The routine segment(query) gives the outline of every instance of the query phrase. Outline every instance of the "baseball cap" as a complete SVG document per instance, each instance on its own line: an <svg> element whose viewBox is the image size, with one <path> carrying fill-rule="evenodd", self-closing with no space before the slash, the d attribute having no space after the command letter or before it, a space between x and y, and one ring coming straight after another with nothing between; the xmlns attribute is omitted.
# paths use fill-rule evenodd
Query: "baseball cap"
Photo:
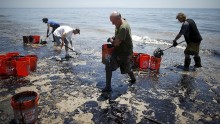
<svg viewBox="0 0 220 124"><path fill-rule="evenodd" d="M78 28L74 29L80 34L80 29Z"/></svg>

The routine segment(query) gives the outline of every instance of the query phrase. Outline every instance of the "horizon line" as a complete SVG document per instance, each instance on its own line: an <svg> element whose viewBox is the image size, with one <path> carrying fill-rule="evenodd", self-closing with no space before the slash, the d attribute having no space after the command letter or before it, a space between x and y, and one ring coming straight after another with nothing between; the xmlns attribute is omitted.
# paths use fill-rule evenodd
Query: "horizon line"
<svg viewBox="0 0 220 124"><path fill-rule="evenodd" d="M198 6L198 8L196 7L186 8L182 7L184 8L172 7L174 8L166 7L168 8L164 7L159 8L153 7L136 7L138 8L134 7L63 7L65 8L61 7L41 7L43 8L39 7L20 7L16 8L12 7L8 7L2 8L0 6L0 9L116 9L114 8L121 9L220 9L220 8L209 8L203 7L199 8Z"/></svg>

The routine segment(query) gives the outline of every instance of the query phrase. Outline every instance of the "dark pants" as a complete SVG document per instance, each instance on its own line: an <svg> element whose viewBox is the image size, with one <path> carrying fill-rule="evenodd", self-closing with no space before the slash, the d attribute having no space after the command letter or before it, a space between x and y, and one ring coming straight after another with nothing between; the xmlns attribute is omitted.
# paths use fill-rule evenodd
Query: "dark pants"
<svg viewBox="0 0 220 124"><path fill-rule="evenodd" d="M192 42L194 43L188 43L186 48L184 52L185 56L184 66L186 69L187 71L191 62L191 60L190 55L194 56L195 65L193 66L198 67L202 67L201 62L200 55L199 57L200 42L196 43Z"/></svg>
<svg viewBox="0 0 220 124"><path fill-rule="evenodd" d="M55 34L54 36L53 32L59 27L61 26L54 26L56 27L52 27L52 31L53 38L53 42L55 42Z"/></svg>
<svg viewBox="0 0 220 124"><path fill-rule="evenodd" d="M68 52L69 47L68 49L69 42L70 42L71 46L72 45L72 41L71 41L68 41L65 37L64 41L65 45L65 50L67 54ZM55 41L58 47L59 46L60 46L62 42L62 38L60 37L54 36Z"/></svg>
<svg viewBox="0 0 220 124"><path fill-rule="evenodd" d="M190 43L188 44L187 45L187 46L184 52L186 60L187 59L189 59L191 54L192 55L195 57L199 57L199 55L200 43Z"/></svg>
<svg viewBox="0 0 220 124"><path fill-rule="evenodd" d="M106 68L105 66L106 72L106 89L111 89L111 85L112 71L118 70L116 69L120 67L121 74L128 74L131 80L136 80L134 76L133 72L131 68L131 56L129 56L117 57L117 56L113 54L109 59L110 60L106 60Z"/></svg>
<svg viewBox="0 0 220 124"><path fill-rule="evenodd" d="M113 54L110 58L110 60L105 60L109 62L106 63L106 72L107 70L112 71L114 71L118 68L120 68L121 74L126 74L132 71L131 66L131 57L129 56L117 57L117 56Z"/></svg>

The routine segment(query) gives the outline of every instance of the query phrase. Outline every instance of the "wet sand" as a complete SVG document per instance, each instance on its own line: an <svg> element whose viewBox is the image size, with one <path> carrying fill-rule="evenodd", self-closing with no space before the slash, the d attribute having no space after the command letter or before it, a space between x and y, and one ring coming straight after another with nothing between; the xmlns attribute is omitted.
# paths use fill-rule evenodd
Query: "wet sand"
<svg viewBox="0 0 220 124"><path fill-rule="evenodd" d="M38 123L40 124L51 123L66 123L64 124L73 123L158 123L177 123L181 124L188 123L220 123L220 87L218 75L210 75L213 68L204 67L195 70L192 66L190 72L185 72L180 69L173 63L170 64L168 58L164 57L162 63L161 68L159 72L150 70L144 71L135 71L135 75L137 79L137 83L131 86L129 84L127 75L121 75L119 70L113 73L112 86L114 90L110 93L101 93L100 91L105 85L104 65L101 64L101 53L99 52L92 54L93 50L85 52L78 56L73 55L74 57L67 61L60 62L51 57L39 58L37 71L24 78L8 77L1 77L0 86L1 87L0 94L0 123L8 123L13 121L13 112L10 103L10 98L17 93L24 91L35 91L40 95Z"/></svg>

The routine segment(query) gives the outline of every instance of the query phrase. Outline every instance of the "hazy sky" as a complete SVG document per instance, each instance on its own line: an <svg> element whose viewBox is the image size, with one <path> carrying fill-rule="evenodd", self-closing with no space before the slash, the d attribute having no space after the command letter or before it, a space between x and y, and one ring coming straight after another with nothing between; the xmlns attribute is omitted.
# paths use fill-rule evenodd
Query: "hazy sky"
<svg viewBox="0 0 220 124"><path fill-rule="evenodd" d="M99 8L97 7L108 8L220 8L220 0L0 0L0 8Z"/></svg>

